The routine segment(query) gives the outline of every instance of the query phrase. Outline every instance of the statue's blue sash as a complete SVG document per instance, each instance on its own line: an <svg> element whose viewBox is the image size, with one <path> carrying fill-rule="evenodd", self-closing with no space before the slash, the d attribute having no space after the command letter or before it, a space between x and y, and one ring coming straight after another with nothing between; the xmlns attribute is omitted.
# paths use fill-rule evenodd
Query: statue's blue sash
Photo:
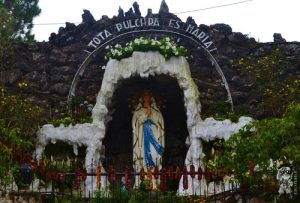
<svg viewBox="0 0 300 203"><path fill-rule="evenodd" d="M155 164L152 157L150 149L150 142L159 155L162 155L164 151L164 149L158 142L155 138L151 126L154 123L149 119L144 122L143 130L144 132L144 150L146 166L154 167L155 165Z"/></svg>

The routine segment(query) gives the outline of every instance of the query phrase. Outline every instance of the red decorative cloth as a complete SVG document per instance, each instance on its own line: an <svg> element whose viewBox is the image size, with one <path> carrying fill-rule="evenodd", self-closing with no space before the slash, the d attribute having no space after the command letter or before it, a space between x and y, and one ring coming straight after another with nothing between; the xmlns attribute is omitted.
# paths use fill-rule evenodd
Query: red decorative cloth
<svg viewBox="0 0 300 203"><path fill-rule="evenodd" d="M125 171L125 179L126 189L129 190L131 185L130 180L130 169L128 166Z"/></svg>
<svg viewBox="0 0 300 203"><path fill-rule="evenodd" d="M85 181L87 178L87 171L88 170L84 169L81 176L83 181Z"/></svg>
<svg viewBox="0 0 300 203"><path fill-rule="evenodd" d="M116 179L115 170L113 166L110 166L109 171L109 178L111 182L114 182Z"/></svg>
<svg viewBox="0 0 300 203"><path fill-rule="evenodd" d="M140 180L143 181L144 181L145 177L145 172L143 166L140 170Z"/></svg>
<svg viewBox="0 0 300 203"><path fill-rule="evenodd" d="M157 179L159 178L159 169L157 165L156 165L154 169L154 178Z"/></svg>
<svg viewBox="0 0 300 203"><path fill-rule="evenodd" d="M80 190L80 183L81 175L80 170L78 167L75 171L75 181L74 188L78 190L79 188Z"/></svg>
<svg viewBox="0 0 300 203"><path fill-rule="evenodd" d="M187 168L188 167L184 166L183 171L183 189L186 190L188 189L188 175Z"/></svg>
<svg viewBox="0 0 300 203"><path fill-rule="evenodd" d="M173 166L170 166L168 172L168 176L170 180L173 180L174 178L174 170Z"/></svg>
<svg viewBox="0 0 300 203"><path fill-rule="evenodd" d="M166 170L164 167L161 171L160 180L161 182L161 186L160 187L162 192L165 192L167 188L167 177Z"/></svg>
<svg viewBox="0 0 300 203"><path fill-rule="evenodd" d="M179 167L177 165L176 172L175 179L178 180L181 178L181 171Z"/></svg>
<svg viewBox="0 0 300 203"><path fill-rule="evenodd" d="M192 163L192 165L190 165L190 176L193 178L195 178L195 167Z"/></svg>
<svg viewBox="0 0 300 203"><path fill-rule="evenodd" d="M205 176L206 180L210 180L211 178L211 173L208 167L206 167L205 170Z"/></svg>
<svg viewBox="0 0 300 203"><path fill-rule="evenodd" d="M203 175L203 172L200 165L198 168L198 180L201 180Z"/></svg>

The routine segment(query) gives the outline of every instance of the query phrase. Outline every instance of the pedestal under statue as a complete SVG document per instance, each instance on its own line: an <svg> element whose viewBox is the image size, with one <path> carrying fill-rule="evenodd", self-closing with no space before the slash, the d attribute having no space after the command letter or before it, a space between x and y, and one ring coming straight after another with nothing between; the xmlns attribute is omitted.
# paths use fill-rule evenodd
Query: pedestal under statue
<svg viewBox="0 0 300 203"><path fill-rule="evenodd" d="M133 116L132 122L133 134L133 166L136 172L140 172L141 168L149 167L153 168L157 165L161 170L162 164L162 157L164 150L165 145L164 132L164 123L162 115L159 109L156 104L155 99L151 95L150 91L145 91L143 95L139 100L139 103L135 109ZM136 176L135 186L139 186L140 182L139 178Z"/></svg>

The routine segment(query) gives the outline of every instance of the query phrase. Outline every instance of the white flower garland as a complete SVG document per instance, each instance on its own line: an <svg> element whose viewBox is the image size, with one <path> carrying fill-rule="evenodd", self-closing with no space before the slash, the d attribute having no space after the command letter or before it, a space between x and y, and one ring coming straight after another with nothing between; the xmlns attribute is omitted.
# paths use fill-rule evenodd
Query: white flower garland
<svg viewBox="0 0 300 203"><path fill-rule="evenodd" d="M127 43L124 47L119 44L117 44L114 46L108 46L105 48L109 51L105 57L106 60L113 59L121 60L121 59L130 57L134 51L146 52L149 51L157 51L164 56L165 59L168 59L173 56L182 56L188 58L187 55L187 50L185 47L177 45L172 38L166 37L160 40L157 40L148 38L140 37L142 38L137 38L133 41Z"/></svg>

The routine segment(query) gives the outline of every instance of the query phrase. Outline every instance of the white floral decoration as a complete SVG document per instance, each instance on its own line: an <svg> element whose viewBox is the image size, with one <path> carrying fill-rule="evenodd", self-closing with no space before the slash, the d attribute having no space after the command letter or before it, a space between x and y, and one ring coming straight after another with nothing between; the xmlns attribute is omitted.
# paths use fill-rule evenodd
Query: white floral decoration
<svg viewBox="0 0 300 203"><path fill-rule="evenodd" d="M157 51L161 53L166 59L168 59L173 56L177 56L175 57L182 56L188 58L187 55L187 50L185 47L177 45L172 38L167 37L160 40L153 39L141 37L142 38L137 38L123 46L119 44L117 44L114 46L107 46L106 48L108 51L106 57L105 55L105 60L114 59L121 60L121 59L130 57L134 51L146 52L149 51Z"/></svg>

